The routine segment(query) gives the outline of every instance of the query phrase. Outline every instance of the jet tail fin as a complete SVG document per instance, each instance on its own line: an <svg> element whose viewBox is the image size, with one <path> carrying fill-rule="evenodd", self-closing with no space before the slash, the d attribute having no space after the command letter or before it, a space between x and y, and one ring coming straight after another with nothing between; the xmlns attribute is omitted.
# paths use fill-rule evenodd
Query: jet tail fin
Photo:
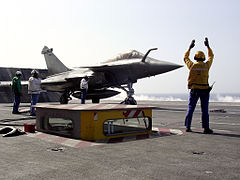
<svg viewBox="0 0 240 180"><path fill-rule="evenodd" d="M58 58L54 55L52 47L50 50L47 46L44 46L44 47L41 53L44 55L46 63L48 70L49 75L51 75L64 72L70 70L70 69L65 66Z"/></svg>

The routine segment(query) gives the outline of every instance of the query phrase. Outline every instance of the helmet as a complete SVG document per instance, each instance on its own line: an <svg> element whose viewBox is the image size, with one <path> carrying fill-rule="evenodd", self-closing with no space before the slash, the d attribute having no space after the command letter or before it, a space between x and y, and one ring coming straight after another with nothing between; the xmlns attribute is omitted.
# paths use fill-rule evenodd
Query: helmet
<svg viewBox="0 0 240 180"><path fill-rule="evenodd" d="M39 74L37 70L32 70L31 73L33 76L35 74Z"/></svg>
<svg viewBox="0 0 240 180"><path fill-rule="evenodd" d="M86 74L84 77L85 80L88 80L88 76Z"/></svg>
<svg viewBox="0 0 240 180"><path fill-rule="evenodd" d="M20 71L16 71L15 75L16 73L16 76L21 76L22 74L22 72Z"/></svg>
<svg viewBox="0 0 240 180"><path fill-rule="evenodd" d="M202 51L199 51L195 54L194 58L195 60L200 61L204 61L205 59L205 55Z"/></svg>

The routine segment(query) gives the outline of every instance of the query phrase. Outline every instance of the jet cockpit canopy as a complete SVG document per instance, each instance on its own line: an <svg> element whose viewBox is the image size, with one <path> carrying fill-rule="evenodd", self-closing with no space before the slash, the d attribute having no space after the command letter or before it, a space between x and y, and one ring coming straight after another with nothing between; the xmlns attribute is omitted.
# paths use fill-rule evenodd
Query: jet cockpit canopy
<svg viewBox="0 0 240 180"><path fill-rule="evenodd" d="M141 53L135 50L133 50L123 53L121 53L116 56L115 57L110 59L106 61L105 62L105 63L109 62L113 62L122 60L126 60L130 59L128 60L135 59L142 59L144 55L144 54Z"/></svg>

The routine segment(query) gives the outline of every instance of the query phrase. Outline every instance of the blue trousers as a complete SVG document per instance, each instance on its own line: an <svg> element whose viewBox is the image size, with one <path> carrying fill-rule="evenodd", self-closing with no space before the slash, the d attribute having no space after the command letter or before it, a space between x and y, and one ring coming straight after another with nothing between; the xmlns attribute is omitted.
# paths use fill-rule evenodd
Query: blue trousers
<svg viewBox="0 0 240 180"><path fill-rule="evenodd" d="M35 108L31 106L38 104L37 103L39 98L39 94L31 94L31 100L30 113L31 115L35 115L36 113L35 112Z"/></svg>
<svg viewBox="0 0 240 180"><path fill-rule="evenodd" d="M185 119L185 126L188 128L192 127L191 126L192 118L198 99L200 98L201 103L202 119L202 128L208 129L209 127L209 115L208 111L209 99L209 92L210 91L206 90L194 89L196 90L191 90L189 98L188 110L187 115Z"/></svg>
<svg viewBox="0 0 240 180"><path fill-rule="evenodd" d="M14 94L14 101L13 108L13 112L18 112L19 111L19 107L21 100L21 96L18 94Z"/></svg>
<svg viewBox="0 0 240 180"><path fill-rule="evenodd" d="M81 89L81 104L85 104L85 100L87 95L87 89Z"/></svg>

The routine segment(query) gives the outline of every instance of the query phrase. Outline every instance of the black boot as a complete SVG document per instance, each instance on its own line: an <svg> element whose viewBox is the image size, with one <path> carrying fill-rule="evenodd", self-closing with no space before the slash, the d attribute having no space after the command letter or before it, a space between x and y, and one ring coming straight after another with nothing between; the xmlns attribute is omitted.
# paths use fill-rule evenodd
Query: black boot
<svg viewBox="0 0 240 180"><path fill-rule="evenodd" d="M203 133L206 134L213 134L213 130L209 128L205 128Z"/></svg>
<svg viewBox="0 0 240 180"><path fill-rule="evenodd" d="M12 114L21 114L21 112L17 111L12 111Z"/></svg>

